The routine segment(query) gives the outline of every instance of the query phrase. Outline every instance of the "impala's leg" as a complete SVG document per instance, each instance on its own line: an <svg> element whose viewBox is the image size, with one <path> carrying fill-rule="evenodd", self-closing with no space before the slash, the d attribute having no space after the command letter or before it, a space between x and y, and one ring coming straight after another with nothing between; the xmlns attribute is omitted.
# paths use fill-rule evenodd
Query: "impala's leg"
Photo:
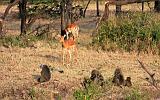
<svg viewBox="0 0 160 100"><path fill-rule="evenodd" d="M69 66L70 62L70 51L71 50L67 49L67 66Z"/></svg>
<svg viewBox="0 0 160 100"><path fill-rule="evenodd" d="M74 51L75 55L74 53L75 57L74 60L75 58L75 63L77 63L77 55L78 51L77 53L77 48L78 47L74 46Z"/></svg>
<svg viewBox="0 0 160 100"><path fill-rule="evenodd" d="M65 49L62 49L62 63L64 66L65 54Z"/></svg>
<svg viewBox="0 0 160 100"><path fill-rule="evenodd" d="M72 50L73 49L69 50L69 63L71 63L72 59Z"/></svg>
<svg viewBox="0 0 160 100"><path fill-rule="evenodd" d="M77 34L77 38L79 35L79 27L77 27L77 33L76 31Z"/></svg>

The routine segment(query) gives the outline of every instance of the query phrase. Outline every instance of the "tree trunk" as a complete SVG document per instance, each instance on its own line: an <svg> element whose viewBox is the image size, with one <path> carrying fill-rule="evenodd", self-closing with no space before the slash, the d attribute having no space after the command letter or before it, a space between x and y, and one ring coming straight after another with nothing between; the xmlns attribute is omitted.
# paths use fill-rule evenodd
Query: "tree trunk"
<svg viewBox="0 0 160 100"><path fill-rule="evenodd" d="M9 1L11 2L7 7L2 17L4 20L7 15L10 9L11 8L15 5L19 3L21 1L19 0L12 0L14 1Z"/></svg>
<svg viewBox="0 0 160 100"><path fill-rule="evenodd" d="M61 32L65 29L64 22L64 18L65 12L64 7L65 9L65 4L64 0L62 0L60 7L61 9Z"/></svg>
<svg viewBox="0 0 160 100"><path fill-rule="evenodd" d="M100 16L99 11L99 0L96 0L97 13L97 17L99 17Z"/></svg>
<svg viewBox="0 0 160 100"><path fill-rule="evenodd" d="M89 0L87 4L85 9L84 10L83 17L85 17L86 11L91 0Z"/></svg>
<svg viewBox="0 0 160 100"><path fill-rule="evenodd" d="M142 0L142 13L144 10L144 2Z"/></svg>
<svg viewBox="0 0 160 100"><path fill-rule="evenodd" d="M72 22L71 20L72 18L71 19L72 9L72 0L67 0L66 3L66 19L67 17L66 22L66 26Z"/></svg>
<svg viewBox="0 0 160 100"><path fill-rule="evenodd" d="M3 25L1 19L0 20L0 37L3 33Z"/></svg>
<svg viewBox="0 0 160 100"><path fill-rule="evenodd" d="M20 1L18 4L19 14L18 16L21 20L22 14L22 10L21 12L22 9L20 7Z"/></svg>
<svg viewBox="0 0 160 100"><path fill-rule="evenodd" d="M156 12L160 12L160 0L156 0L158 1L155 1L154 9Z"/></svg>
<svg viewBox="0 0 160 100"><path fill-rule="evenodd" d="M27 0L22 0L21 4L20 2L20 7L22 12L21 21L21 34L19 35L25 35L26 33L26 13L27 15L26 8Z"/></svg>
<svg viewBox="0 0 160 100"><path fill-rule="evenodd" d="M121 5L116 5L116 15L119 15L121 12Z"/></svg>

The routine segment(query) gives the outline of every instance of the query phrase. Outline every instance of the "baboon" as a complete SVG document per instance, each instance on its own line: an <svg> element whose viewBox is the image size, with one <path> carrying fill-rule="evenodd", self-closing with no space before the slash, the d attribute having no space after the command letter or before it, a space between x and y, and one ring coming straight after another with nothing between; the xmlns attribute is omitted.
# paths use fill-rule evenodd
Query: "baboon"
<svg viewBox="0 0 160 100"><path fill-rule="evenodd" d="M61 72L59 73L64 73L64 71L60 69L52 67L51 69L51 66L44 65L40 65L41 70L42 69L40 78L38 78L38 82L40 82L40 83L49 81L51 77L51 72L56 71Z"/></svg>
<svg viewBox="0 0 160 100"><path fill-rule="evenodd" d="M104 79L101 73L97 70L92 70L90 79L95 83L101 86L105 85L104 84Z"/></svg>
<svg viewBox="0 0 160 100"><path fill-rule="evenodd" d="M86 78L86 76L81 84L86 90L87 88L91 83L91 79L90 78Z"/></svg>
<svg viewBox="0 0 160 100"><path fill-rule="evenodd" d="M114 71L114 76L112 82L117 86L123 85L124 83L124 77L120 68L116 68L115 73Z"/></svg>
<svg viewBox="0 0 160 100"><path fill-rule="evenodd" d="M51 73L50 68L46 65L40 65L41 70L42 69L40 78L38 78L38 82L40 82L40 83L49 81L51 77Z"/></svg>
<svg viewBox="0 0 160 100"><path fill-rule="evenodd" d="M127 77L124 83L124 87L125 86L131 87L132 85L131 81L131 77Z"/></svg>

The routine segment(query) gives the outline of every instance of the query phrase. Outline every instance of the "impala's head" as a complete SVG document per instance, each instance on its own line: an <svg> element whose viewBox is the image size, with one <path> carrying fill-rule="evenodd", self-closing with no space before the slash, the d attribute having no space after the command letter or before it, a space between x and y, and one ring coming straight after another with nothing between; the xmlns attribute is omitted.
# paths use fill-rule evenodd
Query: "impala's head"
<svg viewBox="0 0 160 100"><path fill-rule="evenodd" d="M72 31L72 29L71 28L67 28L67 30L70 34Z"/></svg>

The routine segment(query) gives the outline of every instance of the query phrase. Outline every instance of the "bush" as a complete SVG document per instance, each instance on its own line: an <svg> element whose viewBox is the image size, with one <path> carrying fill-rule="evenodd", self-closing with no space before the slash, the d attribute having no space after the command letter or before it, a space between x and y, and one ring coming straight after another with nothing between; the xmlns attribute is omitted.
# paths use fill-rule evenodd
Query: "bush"
<svg viewBox="0 0 160 100"><path fill-rule="evenodd" d="M144 93L146 92L141 93L138 89L133 89L132 91L125 96L125 100L150 100L152 98L149 98L148 94Z"/></svg>
<svg viewBox="0 0 160 100"><path fill-rule="evenodd" d="M77 100L98 100L103 97L107 94L110 89L111 91L111 88L112 84L111 79L105 80L105 82L103 86L99 86L101 85L95 83L88 78L86 78L87 81L86 86L87 87L83 86L84 87L76 90L75 91L73 94L74 99Z"/></svg>
<svg viewBox="0 0 160 100"><path fill-rule="evenodd" d="M75 91L73 95L75 99L76 100L95 100L101 97L104 92L104 89L96 84L91 84L86 88L88 89L80 89Z"/></svg>
<svg viewBox="0 0 160 100"><path fill-rule="evenodd" d="M17 36L7 36L0 39L0 45L11 46L16 46L25 48L26 47L33 46L33 44L37 39L38 41L38 38L34 36L23 36L25 37Z"/></svg>
<svg viewBox="0 0 160 100"><path fill-rule="evenodd" d="M127 13L124 17L122 14L122 16L115 19L109 19L108 21L101 24L97 34L94 38L93 40L93 44L99 44L97 45L103 48L101 49L112 50L113 47L109 45L113 43L115 47L114 48L122 49L126 51L136 51L140 52L141 51L145 51L150 52L150 51L158 53L160 52L160 50L158 47L160 44L160 21L155 13L140 13L134 12L136 13Z"/></svg>

